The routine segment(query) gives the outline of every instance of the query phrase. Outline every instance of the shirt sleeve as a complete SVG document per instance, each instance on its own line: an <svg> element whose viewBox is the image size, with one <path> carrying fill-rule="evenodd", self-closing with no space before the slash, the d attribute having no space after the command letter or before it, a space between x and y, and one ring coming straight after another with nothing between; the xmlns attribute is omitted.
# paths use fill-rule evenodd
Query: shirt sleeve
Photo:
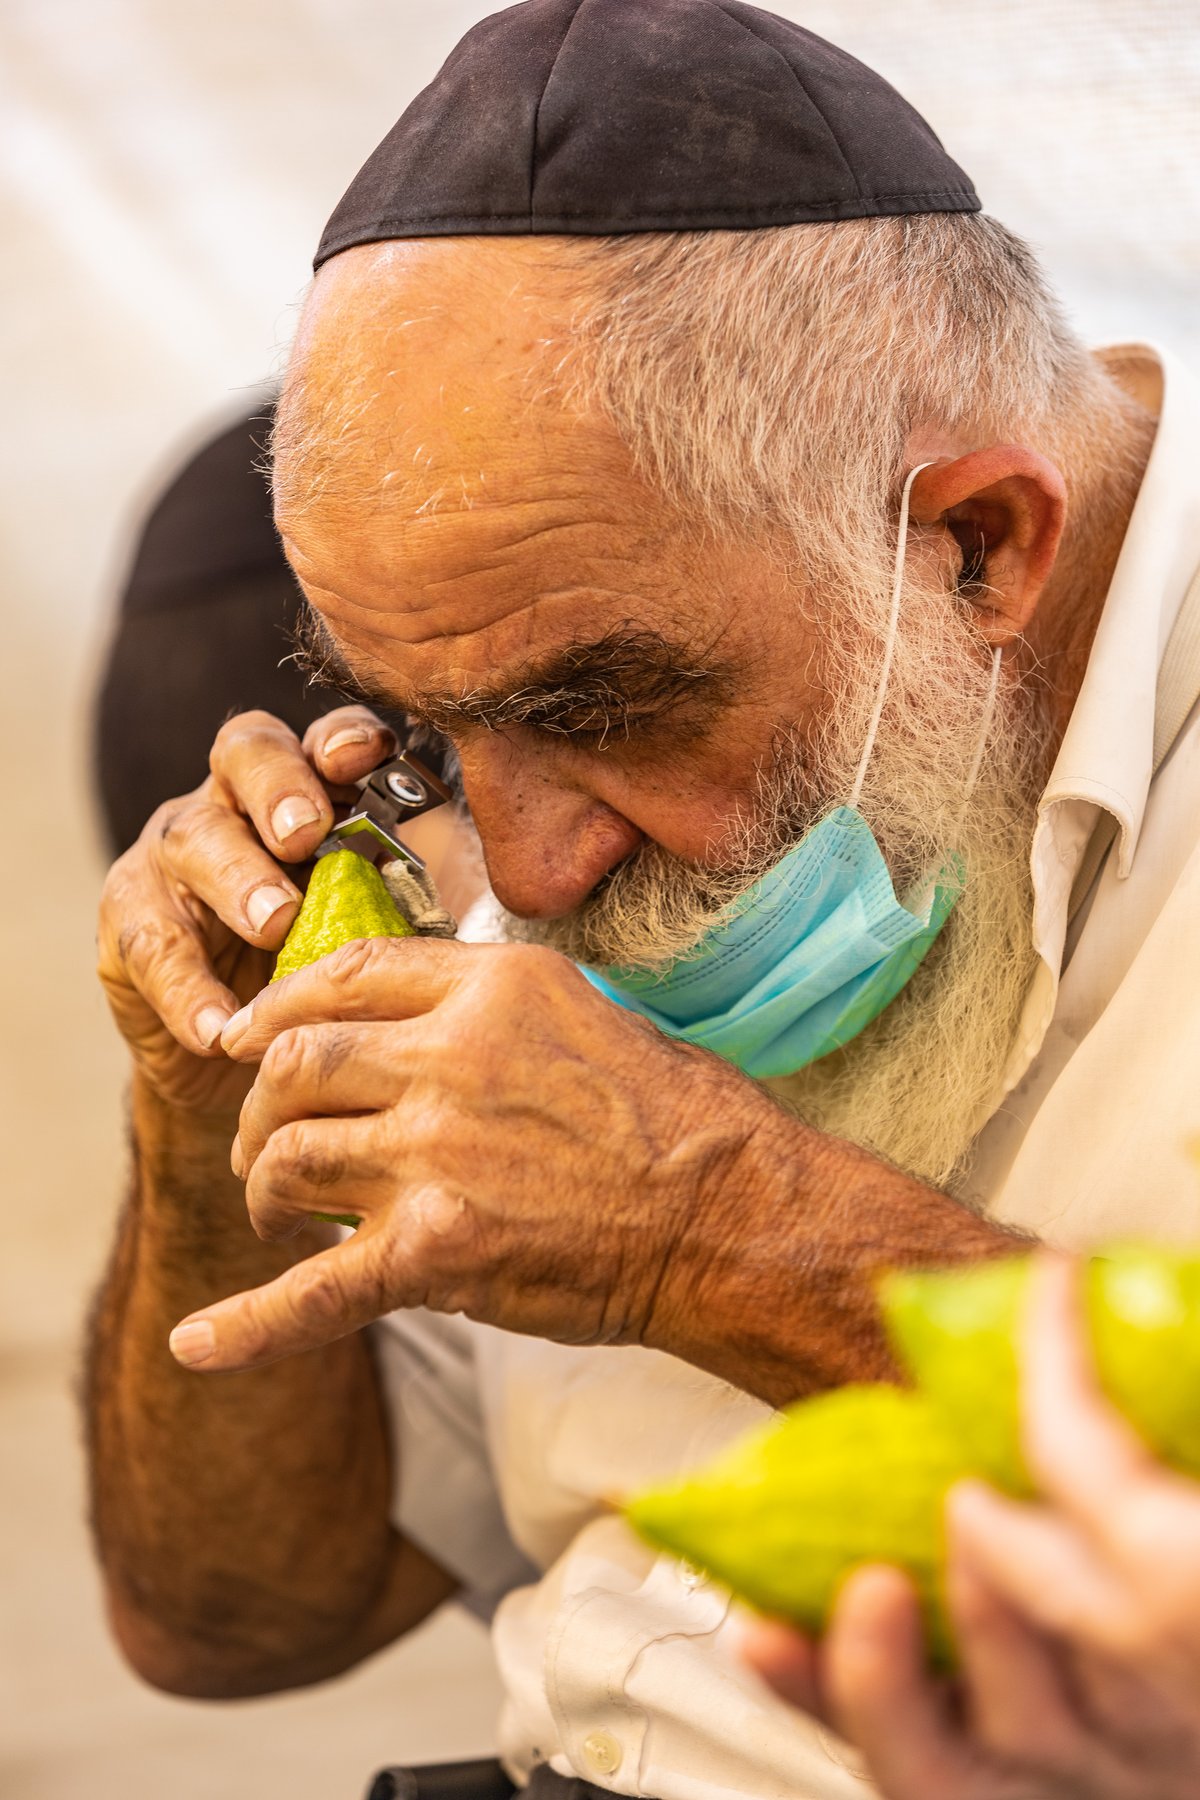
<svg viewBox="0 0 1200 1800"><path fill-rule="evenodd" d="M390 1517L396 1528L463 1583L462 1603L488 1621L501 1599L514 1588L536 1578L538 1573L514 1543L504 1516L485 1437L472 1328L463 1318L415 1310L391 1314L371 1328L390 1424L395 1470Z"/></svg>

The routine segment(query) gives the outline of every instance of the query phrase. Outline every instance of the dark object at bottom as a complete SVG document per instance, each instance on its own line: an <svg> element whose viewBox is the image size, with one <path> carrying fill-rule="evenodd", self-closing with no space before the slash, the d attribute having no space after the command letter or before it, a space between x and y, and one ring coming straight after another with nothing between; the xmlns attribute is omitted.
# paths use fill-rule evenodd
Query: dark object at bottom
<svg viewBox="0 0 1200 1800"><path fill-rule="evenodd" d="M510 1800L516 1789L497 1759L488 1759L385 1769L376 1774L366 1800Z"/></svg>
<svg viewBox="0 0 1200 1800"><path fill-rule="evenodd" d="M542 1764L534 1770L526 1789L518 1790L495 1758L460 1762L380 1770L369 1789L365 1800L510 1800L517 1793L525 1800L611 1800L610 1793L580 1778L566 1778Z"/></svg>

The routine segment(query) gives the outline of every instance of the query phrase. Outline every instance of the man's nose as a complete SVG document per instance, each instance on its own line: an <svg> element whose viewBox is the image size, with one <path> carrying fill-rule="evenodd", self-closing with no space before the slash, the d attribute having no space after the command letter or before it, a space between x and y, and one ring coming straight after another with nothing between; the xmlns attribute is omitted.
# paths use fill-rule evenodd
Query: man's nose
<svg viewBox="0 0 1200 1800"><path fill-rule="evenodd" d="M644 841L644 834L626 818L555 768L556 758L548 751L547 766L538 767L539 758L519 754L496 733L485 742L459 751L464 791L483 849L490 883L501 904L518 916L531 919L560 917L582 902L603 877Z"/></svg>

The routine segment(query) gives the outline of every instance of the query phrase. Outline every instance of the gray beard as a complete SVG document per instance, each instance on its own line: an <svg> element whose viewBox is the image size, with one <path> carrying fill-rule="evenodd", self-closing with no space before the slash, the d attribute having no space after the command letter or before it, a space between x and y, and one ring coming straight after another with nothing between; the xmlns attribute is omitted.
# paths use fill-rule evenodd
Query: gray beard
<svg viewBox="0 0 1200 1800"><path fill-rule="evenodd" d="M969 802L962 800L985 714L988 663L978 639L942 592L909 583L888 697L859 808L874 831L901 897L957 851L967 871L963 890L941 936L908 985L878 1019L842 1050L767 1085L787 1107L819 1129L857 1142L931 1184L962 1191L972 1142L994 1105L1036 959L1031 937L1032 899L1029 858L1038 798L1048 773L1049 733L1039 696L1011 679L1002 685L985 746L981 778ZM752 816L734 815L701 868L648 843L617 867L572 914L547 922L505 918L509 937L552 947L581 963L661 970L696 946L746 888L782 858L809 826L850 789L879 680L878 621L860 618L857 643L834 661L827 721L812 752L820 789L787 735L762 776Z"/></svg>

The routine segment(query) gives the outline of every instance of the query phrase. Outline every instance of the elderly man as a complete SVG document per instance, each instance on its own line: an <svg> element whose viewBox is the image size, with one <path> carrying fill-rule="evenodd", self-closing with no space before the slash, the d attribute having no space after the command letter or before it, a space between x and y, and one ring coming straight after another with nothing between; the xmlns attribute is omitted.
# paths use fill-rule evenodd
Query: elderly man
<svg viewBox="0 0 1200 1800"><path fill-rule="evenodd" d="M628 1795L861 1794L851 1750L768 1695L733 1655L727 1596L636 1543L610 1508L614 1495L702 1458L772 1406L826 1385L890 1372L872 1293L879 1266L985 1258L1030 1232L1073 1247L1126 1230L1194 1234L1198 1199L1181 1140L1200 1034L1193 904L1198 824L1187 587L1200 557L1200 400L1148 351L1089 356L1067 328L1026 249L988 218L929 130L884 84L827 44L736 0L532 0L477 27L367 165L328 228L276 419L276 521L312 613L304 639L313 665L452 740L469 818L441 852L444 886L480 894L466 942L361 942L260 994L344 787L389 754L391 735L363 705L330 713L299 739L267 714L239 715L219 732L204 785L161 809L109 879L100 969L134 1058L135 1189L98 1309L90 1378L96 1527L117 1636L150 1680L188 1694L250 1693L329 1677L408 1630L457 1590L494 1616L506 1767L541 1788L573 1776ZM318 1234L333 1191L361 1228L336 1245Z"/></svg>

